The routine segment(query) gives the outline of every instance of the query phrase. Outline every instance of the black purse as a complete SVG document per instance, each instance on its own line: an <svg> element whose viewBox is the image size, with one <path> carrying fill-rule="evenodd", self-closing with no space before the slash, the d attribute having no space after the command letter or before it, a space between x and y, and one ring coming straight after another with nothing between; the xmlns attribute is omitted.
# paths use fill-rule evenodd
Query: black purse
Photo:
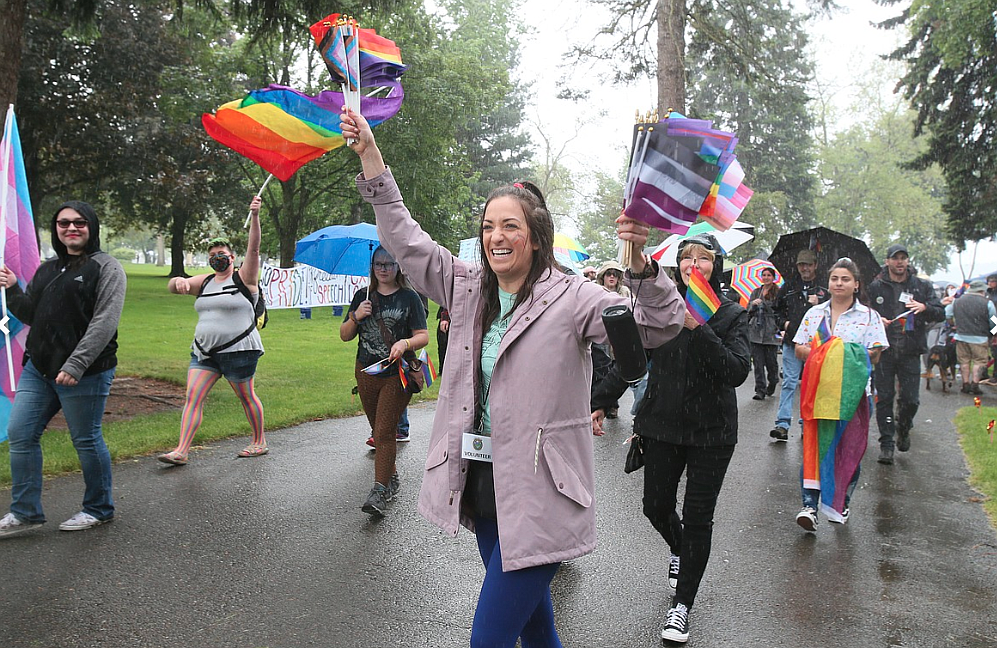
<svg viewBox="0 0 997 648"><path fill-rule="evenodd" d="M642 438L635 434L629 439L630 445L625 461L624 468L624 472L628 474L636 471L644 466L644 458L642 444Z"/></svg>

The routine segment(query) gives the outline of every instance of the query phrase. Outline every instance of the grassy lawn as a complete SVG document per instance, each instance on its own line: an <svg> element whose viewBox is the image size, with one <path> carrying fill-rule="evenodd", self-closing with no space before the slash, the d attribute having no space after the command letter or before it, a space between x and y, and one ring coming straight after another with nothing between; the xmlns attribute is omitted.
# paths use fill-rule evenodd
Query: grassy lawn
<svg viewBox="0 0 997 648"><path fill-rule="evenodd" d="M266 351L257 368L256 387L265 409L266 429L272 430L319 418L357 415L361 411L359 399L351 395L357 341L343 343L337 334L341 318L333 318L331 308L314 309L311 320L301 320L298 310L271 310L268 326L261 333ZM165 268L126 264L128 290L119 330L118 375L157 378L184 386L196 316L191 297L168 294ZM105 438L115 460L174 448L179 434L180 412L176 410L103 425ZM220 381L205 404L204 421L195 440L195 445L226 437L249 435L249 426L239 402L226 382ZM67 431L47 431L42 438L46 475L78 470L79 463ZM8 444L0 443L0 485L10 485ZM436 363L435 322L436 305L431 305L430 353ZM413 399L436 398L437 384Z"/></svg>
<svg viewBox="0 0 997 648"><path fill-rule="evenodd" d="M997 425L994 430L994 443L990 441L991 437L987 430L988 423L997 418L997 408L989 407L964 407L958 413L955 420L961 443L971 471L970 481L971 485L985 495L984 507L992 523L997 527Z"/></svg>

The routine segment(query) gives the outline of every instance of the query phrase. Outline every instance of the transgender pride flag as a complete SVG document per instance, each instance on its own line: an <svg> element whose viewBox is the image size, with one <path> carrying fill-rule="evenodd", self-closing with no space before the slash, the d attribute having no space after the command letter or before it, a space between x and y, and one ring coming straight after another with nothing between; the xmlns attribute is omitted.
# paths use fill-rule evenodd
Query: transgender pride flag
<svg viewBox="0 0 997 648"><path fill-rule="evenodd" d="M4 264L16 275L20 287L24 289L33 276L40 263L37 240L16 119L12 104L7 111L0 149L0 173L2 177L0 184L0 263ZM20 376L28 328L7 312L6 289L1 289L0 294L0 346L4 347L0 357L0 387L2 391L0 398L0 442L7 440L7 426L14 397L16 381ZM4 323L9 333L2 334Z"/></svg>

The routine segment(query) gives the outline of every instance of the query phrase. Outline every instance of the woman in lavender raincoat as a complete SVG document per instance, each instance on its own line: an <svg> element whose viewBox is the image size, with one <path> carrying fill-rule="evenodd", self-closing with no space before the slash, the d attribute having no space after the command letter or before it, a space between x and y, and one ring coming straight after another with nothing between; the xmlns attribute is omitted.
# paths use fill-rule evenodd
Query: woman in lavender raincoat
<svg viewBox="0 0 997 648"><path fill-rule="evenodd" d="M514 646L519 636L524 647L561 645L554 627L549 585L561 562L584 555L595 548L594 473L590 407L591 343L607 341L600 313L625 299L579 277L569 277L558 270L553 257L553 223L538 189L518 183L493 190L484 208L480 234L482 265L464 263L431 239L410 216L390 170L386 168L366 120L349 110L342 117L342 132L362 161L363 172L356 181L361 194L374 207L380 241L395 257L417 290L448 309L452 315L446 376L442 382L419 501L419 512L453 536L461 525L474 531L486 572L472 628L471 646ZM653 348L676 336L683 324L685 308L671 279L637 254L626 276L635 298L635 316L646 347ZM622 216L618 221L619 238L643 246L648 228Z"/></svg>

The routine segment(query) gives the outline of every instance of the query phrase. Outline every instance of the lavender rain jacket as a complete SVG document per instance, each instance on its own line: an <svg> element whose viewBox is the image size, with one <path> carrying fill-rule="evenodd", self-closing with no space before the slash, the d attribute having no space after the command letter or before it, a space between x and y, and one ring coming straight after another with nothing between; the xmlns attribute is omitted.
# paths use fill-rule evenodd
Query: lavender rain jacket
<svg viewBox="0 0 997 648"><path fill-rule="evenodd" d="M555 269L534 285L533 297L514 311L498 352L490 393L494 482L498 525L504 572L576 558L595 549L594 464L590 414L591 342L607 342L601 316L603 308L625 302L623 298L581 278L568 276ZM415 289L450 310L451 322L446 371L441 386L418 505L421 515L455 537L461 524L473 531L473 521L460 510L468 463L461 459L462 434L473 428L480 369L481 267L463 262L432 240L411 217L389 169L373 179L356 178L359 192L374 208L380 242L395 257ZM684 323L685 304L665 271L653 279L628 281L638 299L635 314L646 348L655 348L676 336Z"/></svg>

